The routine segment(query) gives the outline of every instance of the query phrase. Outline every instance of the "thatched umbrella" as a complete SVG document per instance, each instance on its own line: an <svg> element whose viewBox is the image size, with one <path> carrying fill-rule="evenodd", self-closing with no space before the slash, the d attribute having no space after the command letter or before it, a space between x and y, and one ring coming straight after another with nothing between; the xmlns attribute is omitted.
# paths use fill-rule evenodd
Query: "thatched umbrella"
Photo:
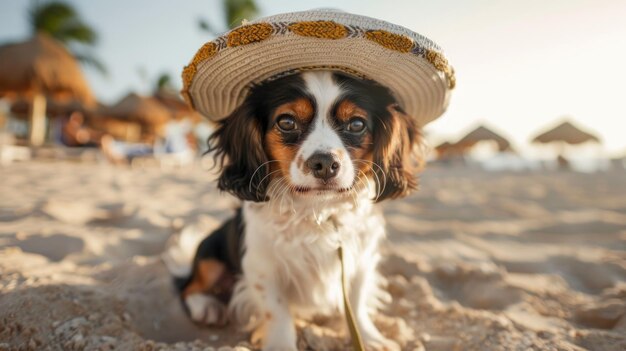
<svg viewBox="0 0 626 351"><path fill-rule="evenodd" d="M455 144L453 144L448 141L445 141L440 144L436 146L435 147L435 151L439 153L444 153L450 149Z"/></svg>
<svg viewBox="0 0 626 351"><path fill-rule="evenodd" d="M441 143L434 148L437 155L437 159L444 159L451 156L454 152L458 150L458 147L454 144L448 141L446 141Z"/></svg>
<svg viewBox="0 0 626 351"><path fill-rule="evenodd" d="M45 123L46 99L50 98L60 101L69 101L76 100L86 104L94 103L94 99L75 58L60 44L50 37L44 34L37 34L28 41L0 46L0 97L9 97L24 96L32 100L31 111L31 123L30 140L33 145L41 145L45 138Z"/></svg>
<svg viewBox="0 0 626 351"><path fill-rule="evenodd" d="M468 149L472 147L477 143L483 141L494 141L498 144L498 149L500 152L512 149L509 141L505 138L498 134L483 126L480 126L475 129L459 140L456 144L459 147L463 149Z"/></svg>
<svg viewBox="0 0 626 351"><path fill-rule="evenodd" d="M152 97L141 96L135 93L130 93L114 105L101 109L98 114L105 117L111 117L119 119L138 123L142 125L144 130L144 134L154 134L157 129L169 121L173 118L173 113L156 99Z"/></svg>
<svg viewBox="0 0 626 351"><path fill-rule="evenodd" d="M558 151L557 161L560 168L567 169L569 168L569 161L564 157L565 144L576 145L588 142L600 143L600 139L596 136L588 132L583 131L569 122L565 121L557 126L539 135L532 139L532 143L541 143L545 144L552 143L557 143Z"/></svg>
<svg viewBox="0 0 626 351"><path fill-rule="evenodd" d="M596 136L588 132L583 131L571 123L566 121L555 127L533 138L533 143L548 143L557 142L566 143L572 145L581 144L589 141L599 143L600 139Z"/></svg>
<svg viewBox="0 0 626 351"><path fill-rule="evenodd" d="M159 102L170 110L176 119L187 118L191 119L192 122L195 123L202 121L202 116L186 103L178 93L174 92L164 89L160 89L152 96Z"/></svg>

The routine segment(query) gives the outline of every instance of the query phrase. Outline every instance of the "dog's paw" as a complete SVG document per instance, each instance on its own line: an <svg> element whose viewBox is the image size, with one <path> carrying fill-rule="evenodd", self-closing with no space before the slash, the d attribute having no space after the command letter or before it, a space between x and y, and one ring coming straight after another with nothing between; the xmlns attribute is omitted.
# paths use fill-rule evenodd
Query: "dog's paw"
<svg viewBox="0 0 626 351"><path fill-rule="evenodd" d="M400 346L396 342L392 341L381 336L374 338L364 338L363 342L364 341L367 351L399 351L401 350Z"/></svg>
<svg viewBox="0 0 626 351"><path fill-rule="evenodd" d="M286 327L283 328L274 326L275 327L268 326L267 325L263 337L263 343L262 351L297 351L298 349L296 345L296 338L295 329Z"/></svg>
<svg viewBox="0 0 626 351"><path fill-rule="evenodd" d="M274 336L264 340L262 350L265 351L297 351L295 336L291 337L289 335L285 335L281 338Z"/></svg>
<svg viewBox="0 0 626 351"><path fill-rule="evenodd" d="M185 298L184 302L188 309L191 319L195 322L212 326L223 326L227 324L227 310L225 305L219 300L212 296L204 294L191 294Z"/></svg>
<svg viewBox="0 0 626 351"><path fill-rule="evenodd" d="M279 346L275 347L271 346L266 346L268 347L263 347L262 351L297 351L297 347Z"/></svg>

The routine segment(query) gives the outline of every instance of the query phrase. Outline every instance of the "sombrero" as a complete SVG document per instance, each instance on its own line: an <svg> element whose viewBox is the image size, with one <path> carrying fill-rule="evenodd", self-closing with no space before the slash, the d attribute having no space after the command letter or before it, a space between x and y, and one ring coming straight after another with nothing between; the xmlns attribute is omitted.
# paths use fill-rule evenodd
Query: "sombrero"
<svg viewBox="0 0 626 351"><path fill-rule="evenodd" d="M203 45L183 71L183 96L195 109L213 121L222 120L232 113L245 99L252 86L291 74L308 70L331 70L340 71L360 78L373 80L389 89L406 112L417 119L418 124L422 126L439 117L446 109L451 91L455 84L454 72L439 46L427 38L406 28L373 18L332 10L323 9L281 14L263 18L240 26Z"/></svg>

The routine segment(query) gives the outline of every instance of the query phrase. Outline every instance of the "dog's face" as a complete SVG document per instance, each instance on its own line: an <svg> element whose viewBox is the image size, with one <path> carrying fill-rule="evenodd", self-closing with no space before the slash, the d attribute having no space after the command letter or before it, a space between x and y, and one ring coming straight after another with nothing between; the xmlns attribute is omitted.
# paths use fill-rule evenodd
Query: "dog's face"
<svg viewBox="0 0 626 351"><path fill-rule="evenodd" d="M347 196L351 190L371 179L376 185L376 201L405 195L417 186L413 166L417 160L414 152L419 141L419 132L412 118L403 113L387 89L375 83L327 71L312 71L278 79L253 88L245 102L230 116L224 120L209 141L211 149L221 161L222 171L218 186L245 200L264 201L271 199L273 193L267 189L271 183L291 193L293 197Z"/></svg>

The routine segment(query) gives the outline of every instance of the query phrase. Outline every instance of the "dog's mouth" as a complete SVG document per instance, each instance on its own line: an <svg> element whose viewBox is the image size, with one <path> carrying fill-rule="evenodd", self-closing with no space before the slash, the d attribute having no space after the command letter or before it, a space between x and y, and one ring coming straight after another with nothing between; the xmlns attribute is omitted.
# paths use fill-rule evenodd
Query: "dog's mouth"
<svg viewBox="0 0 626 351"><path fill-rule="evenodd" d="M294 193L305 194L312 194L317 193L319 194L331 192L340 193L345 193L350 191L353 187L343 187L341 188L329 186L317 187L313 187L297 186L293 188Z"/></svg>

